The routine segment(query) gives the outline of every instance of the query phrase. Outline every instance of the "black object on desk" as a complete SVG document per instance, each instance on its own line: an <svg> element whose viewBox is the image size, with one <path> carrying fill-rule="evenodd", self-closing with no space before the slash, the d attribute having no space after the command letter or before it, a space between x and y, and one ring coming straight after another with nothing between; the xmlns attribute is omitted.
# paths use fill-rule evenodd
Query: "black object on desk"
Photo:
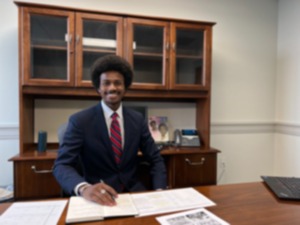
<svg viewBox="0 0 300 225"><path fill-rule="evenodd" d="M266 184L278 198L288 200L300 200L300 178L293 177L289 177L269 176L261 176L261 177Z"/></svg>

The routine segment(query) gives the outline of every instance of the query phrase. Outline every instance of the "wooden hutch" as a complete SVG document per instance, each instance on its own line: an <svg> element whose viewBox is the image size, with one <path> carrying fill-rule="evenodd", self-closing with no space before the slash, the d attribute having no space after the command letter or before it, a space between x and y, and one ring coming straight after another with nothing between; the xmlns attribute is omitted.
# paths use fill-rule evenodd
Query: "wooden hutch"
<svg viewBox="0 0 300 225"><path fill-rule="evenodd" d="M92 87L89 76L89 68L96 58L109 54L117 54L128 60L134 68L135 75L133 84L123 100L138 101L194 102L196 106L196 116L195 121L201 142L201 147L168 147L160 152L165 159L168 172L168 184L170 188L216 184L217 164L217 153L220 151L210 148L210 115L211 93L211 64L212 30L214 23L163 18L159 18L77 9L55 6L49 6L15 1L19 11L19 100L20 122L20 149L19 154L12 158L14 172L15 200L54 197L60 196L61 190L52 174L52 167L57 154L58 143L48 143L48 148L46 152L42 153L37 152L37 145L34 140L35 103L35 99L100 99Z"/></svg>

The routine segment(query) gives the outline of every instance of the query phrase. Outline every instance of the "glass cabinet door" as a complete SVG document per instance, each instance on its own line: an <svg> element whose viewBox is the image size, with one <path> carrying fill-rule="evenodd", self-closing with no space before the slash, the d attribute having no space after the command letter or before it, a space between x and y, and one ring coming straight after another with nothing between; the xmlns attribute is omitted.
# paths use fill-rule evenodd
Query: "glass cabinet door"
<svg viewBox="0 0 300 225"><path fill-rule="evenodd" d="M72 72L70 64L73 60L73 54L72 37L74 30L74 26L71 22L73 19L73 13L56 10L41 10L33 8L24 8L23 18L24 38L23 36L24 43L22 55L24 64L22 68L24 72L24 84L36 85L57 86L61 85L66 86L73 85L74 82L72 76L71 77Z"/></svg>
<svg viewBox="0 0 300 225"><path fill-rule="evenodd" d="M90 70L92 65L97 59L106 55L111 54L122 55L122 23L123 19L119 17L100 15L80 13L79 12L76 16L76 84L78 86L91 86Z"/></svg>
<svg viewBox="0 0 300 225"><path fill-rule="evenodd" d="M172 39L171 44L172 51L171 56L172 63L171 72L172 76L171 83L171 88L174 89L188 90L195 89L204 89L208 84L205 74L208 70L209 65L207 60L209 56L209 43L205 42L210 39L207 35L211 35L205 26L195 25L191 25L174 23L171 27L171 35Z"/></svg>
<svg viewBox="0 0 300 225"><path fill-rule="evenodd" d="M165 89L167 86L167 82L166 78L167 68L168 51L167 46L167 31L169 23L160 21L152 21L140 19L130 18L127 21L127 30L128 34L127 39L127 57L129 61L133 67L134 73L133 83L131 88L136 89Z"/></svg>

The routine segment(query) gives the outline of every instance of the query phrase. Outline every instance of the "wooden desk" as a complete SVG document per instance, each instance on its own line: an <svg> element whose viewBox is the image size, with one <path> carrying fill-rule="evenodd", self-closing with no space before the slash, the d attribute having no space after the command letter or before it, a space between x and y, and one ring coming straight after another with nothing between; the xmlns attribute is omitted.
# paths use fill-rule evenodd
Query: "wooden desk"
<svg viewBox="0 0 300 225"><path fill-rule="evenodd" d="M300 224L300 202L284 201L277 200L264 184L261 181L256 183L249 183L213 186L207 186L197 187L196 189L208 197L215 202L217 206L206 208L211 212L233 225L281 225L285 224L292 225ZM80 225L88 224L111 225L156 225L160 224L155 219L156 216L147 216L149 217L136 218L132 217L122 218L113 218L102 221L86 223L80 223ZM12 203L4 203L0 205L0 213L1 213ZM66 208L59 222L59 225L65 224Z"/></svg>

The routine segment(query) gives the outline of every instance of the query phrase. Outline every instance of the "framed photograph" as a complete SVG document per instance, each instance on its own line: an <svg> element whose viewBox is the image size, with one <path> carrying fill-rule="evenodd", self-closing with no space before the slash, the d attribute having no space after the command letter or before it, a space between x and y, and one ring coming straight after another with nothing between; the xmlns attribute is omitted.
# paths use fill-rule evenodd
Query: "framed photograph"
<svg viewBox="0 0 300 225"><path fill-rule="evenodd" d="M150 116L148 122L150 132L153 138L157 143L162 142L168 142L169 140L169 130L167 122L167 117L163 116Z"/></svg>

